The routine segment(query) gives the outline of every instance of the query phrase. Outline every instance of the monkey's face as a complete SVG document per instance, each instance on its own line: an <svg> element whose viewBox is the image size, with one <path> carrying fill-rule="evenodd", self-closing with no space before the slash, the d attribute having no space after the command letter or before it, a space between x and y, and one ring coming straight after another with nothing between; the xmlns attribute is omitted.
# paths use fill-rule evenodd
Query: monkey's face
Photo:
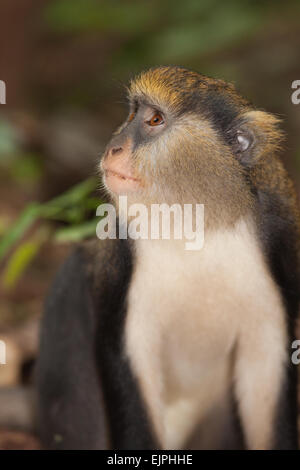
<svg viewBox="0 0 300 470"><path fill-rule="evenodd" d="M168 126L168 122L169 118L160 110L145 102L135 101L131 103L131 109L128 117L126 121L118 130L115 134L108 147L101 165L104 175L105 184L113 194L125 194L140 193L149 190L151 185L147 169L148 166L150 170L151 165L147 165L144 168L141 164L148 158L142 154L147 148L151 151L153 145L163 133Z"/></svg>
<svg viewBox="0 0 300 470"><path fill-rule="evenodd" d="M240 211L240 206L248 205L251 193L245 174L245 166L239 157L243 154L244 160L249 159L249 150L256 144L254 133L245 124L245 115L252 109L235 91L233 87L220 80L209 79L198 74L178 67L160 67L144 73L130 84L129 95L130 110L127 119L114 135L105 152L101 164L105 184L112 196L127 195L131 202L147 203L151 202L186 203L204 203L217 217L225 211Z"/></svg>

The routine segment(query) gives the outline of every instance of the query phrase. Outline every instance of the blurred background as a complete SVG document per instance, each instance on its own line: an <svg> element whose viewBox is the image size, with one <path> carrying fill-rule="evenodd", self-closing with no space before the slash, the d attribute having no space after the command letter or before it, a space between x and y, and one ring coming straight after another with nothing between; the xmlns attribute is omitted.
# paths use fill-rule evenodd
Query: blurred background
<svg viewBox="0 0 300 470"><path fill-rule="evenodd" d="M28 404L32 397L30 393L37 347L38 329L43 300L55 271L76 241L95 234L95 209L103 197L98 190L99 183L94 175L99 156L111 133L127 114L124 84L136 73L147 67L164 64L183 65L205 74L233 82L239 91L259 107L278 114L282 118L287 137L284 160L300 192L300 107L291 103L292 82L300 77L300 2L296 0L243 0L223 1L207 0L0 0L0 79L6 83L6 104L0 104L0 339L6 342L7 365L0 365L0 448L38 448Z"/></svg>

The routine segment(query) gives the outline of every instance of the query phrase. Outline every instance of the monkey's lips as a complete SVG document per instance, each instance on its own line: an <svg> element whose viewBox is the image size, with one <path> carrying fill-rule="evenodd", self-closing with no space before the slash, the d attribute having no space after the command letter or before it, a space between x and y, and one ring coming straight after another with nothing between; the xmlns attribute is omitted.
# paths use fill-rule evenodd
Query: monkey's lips
<svg viewBox="0 0 300 470"><path fill-rule="evenodd" d="M129 192L136 191L140 188L141 184L139 179L132 176L131 173L125 173L124 171L120 172L113 168L108 165L103 164L102 169L104 173L104 181L106 185L113 193L120 194L125 194Z"/></svg>

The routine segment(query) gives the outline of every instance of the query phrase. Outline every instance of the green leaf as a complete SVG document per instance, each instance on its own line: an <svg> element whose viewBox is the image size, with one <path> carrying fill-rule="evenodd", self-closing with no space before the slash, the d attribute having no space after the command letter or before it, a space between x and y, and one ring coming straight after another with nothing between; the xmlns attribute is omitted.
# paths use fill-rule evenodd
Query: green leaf
<svg viewBox="0 0 300 470"><path fill-rule="evenodd" d="M4 257L12 246L23 236L26 231L37 219L40 215L41 211L40 209L40 205L36 203L32 203L26 207L18 219L11 228L9 228L0 241L0 260L4 258Z"/></svg>
<svg viewBox="0 0 300 470"><path fill-rule="evenodd" d="M42 243L38 240L34 241L32 239L21 244L15 251L11 257L8 262L2 278L2 283L4 288L7 289L14 287L26 268L36 255Z"/></svg>
<svg viewBox="0 0 300 470"><path fill-rule="evenodd" d="M99 222L99 219L94 219L91 221L89 221L82 224L61 229L57 230L54 237L55 241L60 243L67 242L72 242L79 241L85 238L95 235L97 223Z"/></svg>
<svg viewBox="0 0 300 470"><path fill-rule="evenodd" d="M25 233L38 218L49 219L58 218L76 223L84 219L87 209L90 209L90 205L87 201L89 194L97 188L98 182L96 178L90 178L75 186L63 194L44 204L32 203L25 208L16 222L5 233L0 241L0 262L9 250ZM95 197L90 204L95 205ZM99 204L102 202L99 199Z"/></svg>
<svg viewBox="0 0 300 470"><path fill-rule="evenodd" d="M7 230L9 225L9 218L4 215L2 216L1 214L0 219L0 236L3 236L4 232L5 234Z"/></svg>
<svg viewBox="0 0 300 470"><path fill-rule="evenodd" d="M82 203L91 192L97 189L99 183L96 178L92 177L78 184L67 191L63 194L42 205L41 208L41 216L47 218L52 217L60 211L65 208L73 206Z"/></svg>

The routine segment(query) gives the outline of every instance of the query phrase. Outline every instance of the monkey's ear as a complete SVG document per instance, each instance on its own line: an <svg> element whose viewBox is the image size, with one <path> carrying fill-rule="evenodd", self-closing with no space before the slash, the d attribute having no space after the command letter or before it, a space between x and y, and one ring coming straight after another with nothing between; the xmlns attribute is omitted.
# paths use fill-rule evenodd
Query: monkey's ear
<svg viewBox="0 0 300 470"><path fill-rule="evenodd" d="M243 165L250 167L254 165L263 159L268 155L277 151L281 148L281 144L283 137L283 133L278 127L280 120L271 114L261 111L253 111L249 111L239 116L229 130L229 140L234 153Z"/></svg>

